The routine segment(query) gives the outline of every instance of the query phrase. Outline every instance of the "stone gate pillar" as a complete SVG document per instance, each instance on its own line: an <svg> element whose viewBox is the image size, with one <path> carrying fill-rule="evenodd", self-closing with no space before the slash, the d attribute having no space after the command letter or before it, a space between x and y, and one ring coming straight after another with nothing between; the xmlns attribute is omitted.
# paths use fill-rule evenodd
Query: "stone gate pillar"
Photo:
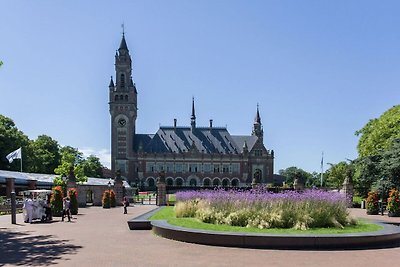
<svg viewBox="0 0 400 267"><path fill-rule="evenodd" d="M157 183L157 205L160 206L165 206L166 204L166 187L165 178L165 174L164 172L160 172L159 177Z"/></svg>
<svg viewBox="0 0 400 267"><path fill-rule="evenodd" d="M301 180L301 179L296 178L294 181L293 186L294 190L298 192L301 191L305 190L304 189L304 185Z"/></svg>
<svg viewBox="0 0 400 267"><path fill-rule="evenodd" d="M114 182L114 191L116 199L116 205L121 207L123 199L124 195L123 181L121 176L121 172L119 171L117 171L116 176Z"/></svg>
<svg viewBox="0 0 400 267"><path fill-rule="evenodd" d="M67 192L68 190L68 189L72 188L76 188L76 178L74 172L74 167L72 166L71 165L68 176L67 177Z"/></svg>
<svg viewBox="0 0 400 267"><path fill-rule="evenodd" d="M346 177L346 178L343 183L342 191L345 195L346 197L347 207L350 208L352 207L353 191L353 185L351 181L352 180L348 178L350 177Z"/></svg>

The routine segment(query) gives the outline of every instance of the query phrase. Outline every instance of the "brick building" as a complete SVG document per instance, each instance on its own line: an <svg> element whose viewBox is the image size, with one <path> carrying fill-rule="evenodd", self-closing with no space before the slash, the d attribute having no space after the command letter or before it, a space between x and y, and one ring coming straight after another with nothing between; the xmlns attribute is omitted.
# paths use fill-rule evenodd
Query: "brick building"
<svg viewBox="0 0 400 267"><path fill-rule="evenodd" d="M193 98L192 105L192 113L189 127L178 127L175 119L172 127L160 127L156 134L142 134L136 133L136 123L138 106L136 86L132 79L132 60L123 34L120 46L115 56L115 84L112 76L109 86L109 109L111 116L111 166L113 174L119 169L123 177L131 184L137 184L147 187L155 187L159 171L164 171L167 185L172 186L227 186L240 187L250 185L254 177L261 183L273 183L273 172L274 152L265 147L263 141L263 130L258 105L251 135L231 135L225 127L214 127L211 119L208 127L200 127L196 125L195 103Z"/></svg>

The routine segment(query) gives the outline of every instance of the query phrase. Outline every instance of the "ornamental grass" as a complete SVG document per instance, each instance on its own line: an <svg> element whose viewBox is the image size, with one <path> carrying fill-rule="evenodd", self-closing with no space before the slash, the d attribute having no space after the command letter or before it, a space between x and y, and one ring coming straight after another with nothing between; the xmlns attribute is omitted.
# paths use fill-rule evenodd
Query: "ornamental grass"
<svg viewBox="0 0 400 267"><path fill-rule="evenodd" d="M176 194L177 202L175 206L175 212L177 217L191 217L196 218L205 223L224 224L235 226L265 228L292 228L305 230L310 228L325 227L333 227L342 228L348 225L355 224L355 220L350 217L346 207L346 200L345 196L337 192L329 192L317 190L308 190L301 193L297 192L272 193L261 189L247 191L229 190L231 191L218 190L192 191L180 192Z"/></svg>

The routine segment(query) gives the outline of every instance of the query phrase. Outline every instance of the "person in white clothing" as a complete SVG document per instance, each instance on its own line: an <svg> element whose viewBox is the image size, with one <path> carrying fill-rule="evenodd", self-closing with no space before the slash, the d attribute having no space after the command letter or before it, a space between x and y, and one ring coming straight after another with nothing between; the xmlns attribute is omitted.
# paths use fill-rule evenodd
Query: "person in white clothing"
<svg viewBox="0 0 400 267"><path fill-rule="evenodd" d="M32 197L30 194L27 199L25 201L24 205L27 215L26 222L32 223L33 215L33 202Z"/></svg>

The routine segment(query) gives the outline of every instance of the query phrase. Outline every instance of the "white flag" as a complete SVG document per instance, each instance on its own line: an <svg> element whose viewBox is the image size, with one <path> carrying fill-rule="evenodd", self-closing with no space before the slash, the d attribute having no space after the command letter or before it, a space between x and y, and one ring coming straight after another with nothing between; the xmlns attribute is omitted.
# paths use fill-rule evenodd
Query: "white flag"
<svg viewBox="0 0 400 267"><path fill-rule="evenodd" d="M11 163L12 163L14 159L21 159L22 155L21 148L18 149L8 154L6 157L10 164Z"/></svg>

